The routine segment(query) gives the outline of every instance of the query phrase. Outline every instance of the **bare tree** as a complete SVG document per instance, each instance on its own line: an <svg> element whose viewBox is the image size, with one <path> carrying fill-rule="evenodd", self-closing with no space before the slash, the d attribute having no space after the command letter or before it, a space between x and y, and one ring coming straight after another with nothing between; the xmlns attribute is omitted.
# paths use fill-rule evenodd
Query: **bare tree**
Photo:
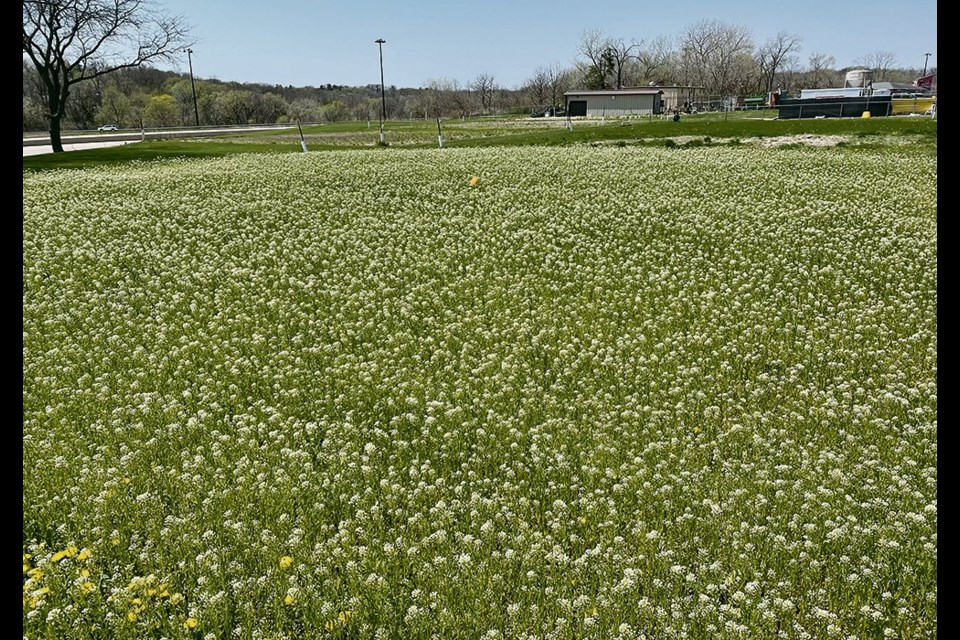
<svg viewBox="0 0 960 640"><path fill-rule="evenodd" d="M615 88L619 90L623 88L625 71L632 60L636 60L642 44L632 39L629 44L621 38L608 38L606 41L606 58L612 65L612 72L615 79Z"/></svg>
<svg viewBox="0 0 960 640"><path fill-rule="evenodd" d="M426 85L429 91L429 101L431 115L435 117L456 114L462 118L470 113L470 104L471 98L468 91L461 88L456 79L436 78L427 81Z"/></svg>
<svg viewBox="0 0 960 640"><path fill-rule="evenodd" d="M95 126L97 112L101 102L101 92L96 80L77 84L73 91L72 98L66 106L64 115L68 122L72 122L78 129L89 129Z"/></svg>
<svg viewBox="0 0 960 640"><path fill-rule="evenodd" d="M598 29L584 30L576 51L584 58L578 63L588 89L603 89L610 88L621 89L628 84L630 79L638 79L642 53L642 43L635 40L626 41L622 38L607 37ZM652 58L647 57L647 63Z"/></svg>
<svg viewBox="0 0 960 640"><path fill-rule="evenodd" d="M558 64L552 66L550 73L551 98L553 106L559 106L563 101L564 93L577 85L578 81L577 69L568 67L566 69Z"/></svg>
<svg viewBox="0 0 960 640"><path fill-rule="evenodd" d="M469 85L470 90L476 94L480 102L481 112L489 113L493 105L494 98L498 89L494 76L486 73L482 73L475 78Z"/></svg>
<svg viewBox="0 0 960 640"><path fill-rule="evenodd" d="M292 119L298 119L302 122L320 121L322 118L322 112L319 104L315 101L307 99L300 99L291 105L291 112L288 112ZM352 115L355 120L363 121L367 121L369 127L370 122L378 119L380 110L380 101L368 98L355 104L352 109Z"/></svg>
<svg viewBox="0 0 960 640"><path fill-rule="evenodd" d="M122 69L168 59L188 45L186 26L181 18L164 13L148 0L23 0L23 52L35 66L46 91L51 144L54 152L62 152L61 125L72 88L77 83Z"/></svg>
<svg viewBox="0 0 960 640"><path fill-rule="evenodd" d="M828 79L833 75L836 62L834 57L820 52L815 52L810 54L808 61L809 82L812 84L811 88L820 88L828 83Z"/></svg>
<svg viewBox="0 0 960 640"><path fill-rule="evenodd" d="M767 41L757 50L757 61L761 75L762 88L766 92L772 92L778 71L785 66L794 67L798 59L794 52L799 51L802 41L801 36L781 31Z"/></svg>
<svg viewBox="0 0 960 640"><path fill-rule="evenodd" d="M776 85L781 91L790 92L800 88L802 73L798 56L788 56L784 61L777 73L775 80Z"/></svg>
<svg viewBox="0 0 960 640"><path fill-rule="evenodd" d="M464 88L460 88L457 80L453 80L453 89L449 96L449 100L455 110L459 115L462 120L472 113L473 99L469 87Z"/></svg>
<svg viewBox="0 0 960 640"><path fill-rule="evenodd" d="M525 82L523 88L533 106L538 108L546 104L550 97L550 86L549 73L546 67L541 65L536 68L533 73Z"/></svg>
<svg viewBox="0 0 960 640"><path fill-rule="evenodd" d="M754 64L752 56L753 46L749 29L740 25L734 25L714 20L702 20L686 28L680 38L680 64L683 77L685 83L705 87L708 91L725 95L736 93L746 87L749 67Z"/></svg>
<svg viewBox="0 0 960 640"><path fill-rule="evenodd" d="M887 75L896 63L896 55L889 51L876 51L865 55L856 62L862 66L873 71L875 81L883 81L887 79Z"/></svg>
<svg viewBox="0 0 960 640"><path fill-rule="evenodd" d="M614 62L609 40L599 29L588 29L583 32L576 51L586 60L580 62L587 89L607 89L610 85L608 78L614 71Z"/></svg>
<svg viewBox="0 0 960 640"><path fill-rule="evenodd" d="M645 84L649 83L660 84L665 84L672 75L671 64L673 57L672 46L668 38L658 37L648 44L639 48L636 57L636 64L639 83Z"/></svg>
<svg viewBox="0 0 960 640"><path fill-rule="evenodd" d="M575 74L571 69L565 68L560 63L555 63L548 65L542 65L536 68L533 75L526 82L523 88L533 106L539 107L548 106L559 106L563 98L563 93L576 83L573 78Z"/></svg>

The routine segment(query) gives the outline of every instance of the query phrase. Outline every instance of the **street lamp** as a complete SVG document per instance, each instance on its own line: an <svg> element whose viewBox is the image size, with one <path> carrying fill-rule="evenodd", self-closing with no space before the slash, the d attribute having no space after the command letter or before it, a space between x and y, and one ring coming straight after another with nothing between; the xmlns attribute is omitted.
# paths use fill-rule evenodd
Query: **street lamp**
<svg viewBox="0 0 960 640"><path fill-rule="evenodd" d="M925 60L924 69L921 77L926 77L928 59L933 54L929 53L925 53Z"/></svg>
<svg viewBox="0 0 960 640"><path fill-rule="evenodd" d="M384 81L383 64L382 45L386 42L382 37L374 41L379 45L380 63L381 87L381 99L380 130L380 143L385 144L384 126L385 114L385 98Z"/></svg>
<svg viewBox="0 0 960 640"><path fill-rule="evenodd" d="M188 59L190 74L192 93L195 115L196 127L200 126L196 92L192 64L192 48L187 48L186 51L188 54Z"/></svg>

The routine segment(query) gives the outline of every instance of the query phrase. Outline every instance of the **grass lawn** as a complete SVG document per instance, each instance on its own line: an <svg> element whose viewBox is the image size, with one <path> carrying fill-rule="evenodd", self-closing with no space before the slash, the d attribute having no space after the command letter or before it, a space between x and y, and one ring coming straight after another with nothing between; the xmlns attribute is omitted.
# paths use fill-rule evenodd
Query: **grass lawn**
<svg viewBox="0 0 960 640"><path fill-rule="evenodd" d="M573 131L566 130L566 119L484 118L462 121L453 118L442 123L446 147L559 146L591 144L662 145L676 139L685 140L684 144L710 142L731 142L751 139L808 134L816 136L845 136L859 146L885 144L889 138L914 139L932 144L926 146L936 152L937 120L901 117L863 119L781 120L762 119L760 110L732 114L705 114L685 116L678 122L657 118L578 120L572 122ZM150 141L116 147L23 157L23 169L74 168L181 157L220 157L235 153L302 153L298 131L285 130L228 135L184 141ZM303 129L310 151L378 148L378 126L376 122L350 122L308 126ZM436 121L389 121L386 126L388 148L435 148L437 144Z"/></svg>

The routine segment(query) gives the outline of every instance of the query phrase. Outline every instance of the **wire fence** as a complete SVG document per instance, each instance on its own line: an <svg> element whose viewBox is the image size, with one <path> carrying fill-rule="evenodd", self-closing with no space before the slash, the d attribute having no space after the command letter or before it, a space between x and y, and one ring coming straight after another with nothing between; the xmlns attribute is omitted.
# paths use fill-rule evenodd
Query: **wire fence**
<svg viewBox="0 0 960 640"><path fill-rule="evenodd" d="M803 118L818 117L861 117L864 111L870 111L871 116L908 115L912 114L936 117L936 96L879 96L812 98L802 99L777 96L719 96L698 96L694 99L674 105L664 105L663 111L668 114L677 111L688 114L751 111L768 111L773 110L783 112L786 117Z"/></svg>

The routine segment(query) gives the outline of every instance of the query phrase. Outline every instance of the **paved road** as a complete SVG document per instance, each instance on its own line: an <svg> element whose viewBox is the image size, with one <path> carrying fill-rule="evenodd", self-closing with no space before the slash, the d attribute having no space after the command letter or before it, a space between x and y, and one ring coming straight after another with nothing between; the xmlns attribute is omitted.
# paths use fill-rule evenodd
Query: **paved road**
<svg viewBox="0 0 960 640"><path fill-rule="evenodd" d="M139 132L120 132L107 134L63 135L62 141L65 151L70 151L120 145L140 141L142 137L149 139L173 139L267 130L289 129L294 127L287 125L263 126L166 130L148 131L143 134ZM48 136L23 138L23 156L53 153Z"/></svg>
<svg viewBox="0 0 960 640"><path fill-rule="evenodd" d="M75 143L68 143L64 142L63 146L65 151L71 151L104 147L118 146L131 143L127 141L95 141L97 142ZM51 153L53 152L51 144L42 145L23 146L23 157Z"/></svg>

